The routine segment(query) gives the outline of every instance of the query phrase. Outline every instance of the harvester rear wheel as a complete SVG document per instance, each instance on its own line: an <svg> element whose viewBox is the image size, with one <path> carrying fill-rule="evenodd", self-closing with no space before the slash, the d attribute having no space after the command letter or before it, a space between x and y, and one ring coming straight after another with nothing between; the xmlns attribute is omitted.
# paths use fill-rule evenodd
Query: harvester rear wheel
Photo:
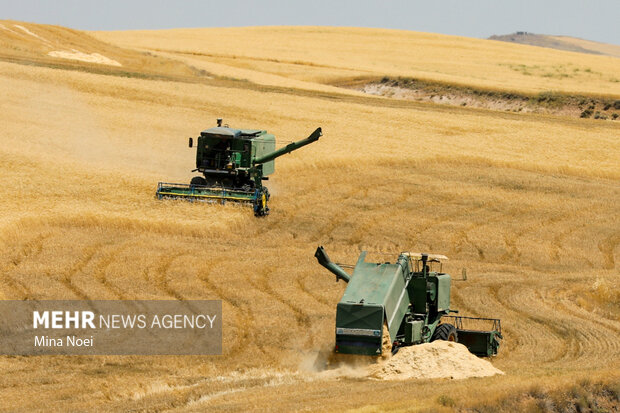
<svg viewBox="0 0 620 413"><path fill-rule="evenodd" d="M458 338L456 329L454 325L445 323L447 324L440 324L436 329L432 337L431 341L440 340L457 342Z"/></svg>

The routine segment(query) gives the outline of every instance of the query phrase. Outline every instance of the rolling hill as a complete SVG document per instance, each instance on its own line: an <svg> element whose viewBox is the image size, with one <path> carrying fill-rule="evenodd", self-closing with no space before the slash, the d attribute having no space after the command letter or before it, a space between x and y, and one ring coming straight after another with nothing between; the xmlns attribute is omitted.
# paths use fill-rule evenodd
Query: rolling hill
<svg viewBox="0 0 620 413"><path fill-rule="evenodd" d="M560 50L601 55L605 55L620 58L620 46L616 45L597 42L581 39L569 36L555 36L525 32L516 32L516 33L505 35L492 35L489 39L548 48Z"/></svg>
<svg viewBox="0 0 620 413"><path fill-rule="evenodd" d="M356 28L278 27L112 32L86 32L24 22L0 21L0 117L2 125L0 207L0 297L6 299L218 299L223 301L224 337L222 356L0 357L2 406L5 410L266 411L318 410L325 411L443 411L523 410L551 406L618 407L620 355L620 163L619 122L473 108L373 96L337 85L357 79L412 77L461 87L532 94L551 91L620 100L620 59L468 38L401 31ZM365 249L373 260L391 260L406 249L447 254L451 259L445 269L454 275L466 267L469 280L455 283L451 300L464 315L501 317L506 340L492 364L506 374L484 378L389 381L323 371L317 363L333 344L334 309L344 289L312 258L316 245L324 245L334 259L350 263ZM321 125L325 135L319 142L280 159L269 187L273 195L271 216L257 220L247 206L199 204L154 199L157 181L189 182L195 156L185 140L214 124L218 117L235 126L266 129L284 141L301 138ZM544 76L561 69L571 76Z"/></svg>

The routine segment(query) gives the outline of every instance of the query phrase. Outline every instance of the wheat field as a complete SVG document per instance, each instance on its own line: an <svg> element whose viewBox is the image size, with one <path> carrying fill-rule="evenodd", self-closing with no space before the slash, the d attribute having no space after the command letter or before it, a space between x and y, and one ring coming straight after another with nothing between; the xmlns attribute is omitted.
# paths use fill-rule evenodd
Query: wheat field
<svg viewBox="0 0 620 413"><path fill-rule="evenodd" d="M333 86L339 81L360 76L407 75L467 85L536 93L548 90L620 98L620 60L503 43L410 32L346 28L256 28L87 33L51 26L5 21L0 25L0 113L2 132L0 152L0 299L222 299L225 337L222 356L0 357L0 408L4 410L260 411L436 411L485 406L536 406L536 394L552 394L599 383L620 391L620 128L617 122L444 106L370 96ZM429 251L451 257L445 268L456 279L465 267L469 279L453 283L452 301L463 315L501 317L506 339L493 363L506 375L466 380L417 380L394 382L324 375L316 371L315 361L332 346L336 304L345 288L312 257L317 245L323 245L335 261L354 263L361 250L369 250L369 260L394 260L402 250ZM256 219L248 206L194 204L153 198L157 181L189 182L195 155L185 140L214 125L219 116L232 126L267 129L283 141L303 138L320 125L325 133L319 142L277 160L276 173L269 181L272 215ZM122 65L116 66L60 58L48 52L76 49L85 54L97 53ZM521 66L580 68L572 77L546 77L513 69Z"/></svg>
<svg viewBox="0 0 620 413"><path fill-rule="evenodd" d="M180 57L203 63L216 72L222 65L227 66L222 75L230 73L229 67L263 73L265 78L276 75L285 78L322 83L332 83L354 77L401 76L475 87L530 93L549 91L617 96L620 92L620 76L618 72L618 59L610 56L596 56L515 44L507 46L501 42L436 34L394 30L322 27L255 27L251 28L183 29L151 31L94 32L96 38L125 47L175 54Z"/></svg>

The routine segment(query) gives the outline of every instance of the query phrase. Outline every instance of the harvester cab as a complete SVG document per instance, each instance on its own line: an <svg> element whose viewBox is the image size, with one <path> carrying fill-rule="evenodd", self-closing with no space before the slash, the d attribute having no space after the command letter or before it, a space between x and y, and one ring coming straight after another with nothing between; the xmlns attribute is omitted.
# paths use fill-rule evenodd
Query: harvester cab
<svg viewBox="0 0 620 413"><path fill-rule="evenodd" d="M156 194L158 198L182 198L192 200L224 202L229 201L252 203L256 217L269 214L267 203L270 197L269 191L263 184L275 170L275 159L316 141L322 136L322 131L319 127L307 138L287 145L276 150L276 140L274 135L259 129L236 129L222 124L222 119L217 119L217 126L203 131L197 139L189 138L189 148L196 147L196 168L191 171L202 174L191 179L190 184L173 184L159 182Z"/></svg>
<svg viewBox="0 0 620 413"><path fill-rule="evenodd" d="M322 247L318 247L314 255L320 264L348 284L336 309L336 336L335 351L339 353L366 355L379 355L397 351L399 347L438 340L459 341L466 345L473 354L484 356L496 355L501 337L500 320L469 317L454 317L449 314L458 312L450 308L451 276L442 272L442 265L448 258L442 255L405 252L400 254L395 263L365 263L366 251L361 253L351 276L337 264L331 261ZM493 323L490 330L466 329L471 321ZM454 323L444 322L444 317Z"/></svg>

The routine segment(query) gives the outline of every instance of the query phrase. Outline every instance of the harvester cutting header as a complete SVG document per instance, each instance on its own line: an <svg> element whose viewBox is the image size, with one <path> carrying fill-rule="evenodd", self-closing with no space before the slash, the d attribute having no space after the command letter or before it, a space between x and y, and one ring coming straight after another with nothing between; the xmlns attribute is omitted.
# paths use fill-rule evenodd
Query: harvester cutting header
<svg viewBox="0 0 620 413"><path fill-rule="evenodd" d="M269 214L267 203L270 197L269 190L262 184L275 170L275 159L316 141L322 136L322 128L317 128L308 138L291 143L279 149L275 149L276 141L275 136L264 130L244 129L235 129L222 124L222 119L217 119L217 127L204 130L196 140L189 138L189 148L196 147L196 168L191 172L199 172L203 175L191 179L190 184L175 184L159 182L156 194L158 198L183 198L192 201L196 200L222 202L230 201L252 203L256 217Z"/></svg>

